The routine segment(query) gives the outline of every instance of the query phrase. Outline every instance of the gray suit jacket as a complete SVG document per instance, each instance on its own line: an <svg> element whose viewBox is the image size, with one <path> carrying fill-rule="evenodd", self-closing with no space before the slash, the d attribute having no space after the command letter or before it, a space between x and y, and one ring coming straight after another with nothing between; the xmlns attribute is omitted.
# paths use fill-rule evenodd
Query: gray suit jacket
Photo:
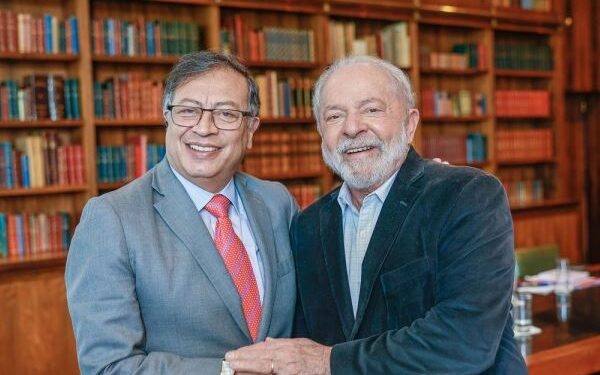
<svg viewBox="0 0 600 375"><path fill-rule="evenodd" d="M190 198L171 170L165 157L153 170L119 190L91 199L85 207L70 247L66 269L67 298L77 342L79 364L83 374L219 374L222 359L227 351L252 343L240 304L238 294L206 227ZM260 249L264 272L264 288L263 313L258 340L268 337L288 337L291 333L295 299L295 275L289 241L289 224L298 207L282 184L263 181L238 172L235 177L236 187L243 201L257 245Z"/></svg>

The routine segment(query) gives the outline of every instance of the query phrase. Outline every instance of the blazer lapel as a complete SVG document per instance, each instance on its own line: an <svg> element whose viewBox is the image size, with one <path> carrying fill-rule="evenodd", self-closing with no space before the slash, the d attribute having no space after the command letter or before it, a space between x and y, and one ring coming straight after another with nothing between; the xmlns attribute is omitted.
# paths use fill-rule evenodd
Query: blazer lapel
<svg viewBox="0 0 600 375"><path fill-rule="evenodd" d="M341 210L337 201L337 193L329 202L320 209L320 234L325 263L329 278L329 282L342 326L345 337L349 340L354 322L354 315L352 310L352 306L347 274L345 257L343 233L343 221L341 215Z"/></svg>
<svg viewBox="0 0 600 375"><path fill-rule="evenodd" d="M163 220L191 253L218 293L239 327L251 341L245 318L239 300L239 295L206 227L199 213L183 187L171 170L165 157L155 168L153 179L153 188L157 192L154 207Z"/></svg>
<svg viewBox="0 0 600 375"><path fill-rule="evenodd" d="M237 173L235 177L236 187L241 198L246 212L253 235L260 253L263 266L264 280L264 288L262 308L262 314L257 341L263 341L266 337L270 326L275 294L277 286L277 260L273 229L269 214L266 208L266 204L260 195L248 185L252 184L244 174Z"/></svg>
<svg viewBox="0 0 600 375"><path fill-rule="evenodd" d="M399 171L383 205L365 255L362 266L361 286L355 323L350 336L352 340L356 336L366 310L374 284L378 277L381 268L414 202L420 191L411 184L422 176L423 170L422 160L411 147L405 162Z"/></svg>

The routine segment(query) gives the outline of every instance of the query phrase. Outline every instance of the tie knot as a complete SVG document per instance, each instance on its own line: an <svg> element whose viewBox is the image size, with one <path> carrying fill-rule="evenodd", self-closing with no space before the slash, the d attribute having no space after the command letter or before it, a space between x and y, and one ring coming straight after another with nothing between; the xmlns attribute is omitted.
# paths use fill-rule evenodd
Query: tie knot
<svg viewBox="0 0 600 375"><path fill-rule="evenodd" d="M223 218L229 216L229 208L231 204L230 200L222 194L217 194L206 204L205 209L210 213L217 218Z"/></svg>

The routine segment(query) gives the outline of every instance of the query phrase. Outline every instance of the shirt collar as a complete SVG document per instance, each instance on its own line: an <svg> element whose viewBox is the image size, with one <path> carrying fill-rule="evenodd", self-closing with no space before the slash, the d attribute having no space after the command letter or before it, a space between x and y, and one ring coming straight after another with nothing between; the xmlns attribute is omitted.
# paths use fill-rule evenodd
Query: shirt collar
<svg viewBox="0 0 600 375"><path fill-rule="evenodd" d="M197 210L201 211L205 206L216 194L206 191L188 180L180 174L171 166L170 166L175 176L181 183L193 202ZM232 202L232 206L239 212L238 202L234 180L233 177L218 194L221 194L228 198Z"/></svg>
<svg viewBox="0 0 600 375"><path fill-rule="evenodd" d="M354 212L358 212L358 209L354 206L349 188L345 181L341 187L337 199L342 211L348 207ZM382 204L385 200L397 175L398 171L397 171L392 175L378 188L374 191L367 195L363 201L367 199L372 196L376 196Z"/></svg>

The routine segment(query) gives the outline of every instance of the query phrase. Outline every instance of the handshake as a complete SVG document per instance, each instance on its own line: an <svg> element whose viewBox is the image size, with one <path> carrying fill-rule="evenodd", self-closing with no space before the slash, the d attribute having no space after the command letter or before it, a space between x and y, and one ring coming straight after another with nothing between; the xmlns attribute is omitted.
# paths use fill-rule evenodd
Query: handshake
<svg viewBox="0 0 600 375"><path fill-rule="evenodd" d="M293 374L330 375L330 361L331 347L324 346L307 339L275 339L267 338L266 341L258 343L226 353L222 368L221 375L264 374L278 374L282 375Z"/></svg>

